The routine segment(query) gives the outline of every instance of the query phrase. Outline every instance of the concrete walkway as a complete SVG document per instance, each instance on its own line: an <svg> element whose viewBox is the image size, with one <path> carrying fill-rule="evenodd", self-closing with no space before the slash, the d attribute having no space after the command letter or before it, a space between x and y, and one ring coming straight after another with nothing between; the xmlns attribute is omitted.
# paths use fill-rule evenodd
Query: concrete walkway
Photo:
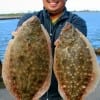
<svg viewBox="0 0 100 100"><path fill-rule="evenodd" d="M12 97L6 89L0 89L0 100L15 100L13 96Z"/></svg>

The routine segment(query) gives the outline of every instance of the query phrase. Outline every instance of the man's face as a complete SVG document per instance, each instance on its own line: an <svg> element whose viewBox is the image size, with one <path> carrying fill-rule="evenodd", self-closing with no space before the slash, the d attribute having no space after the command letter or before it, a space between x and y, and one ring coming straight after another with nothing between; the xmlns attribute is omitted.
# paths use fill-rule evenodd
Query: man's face
<svg viewBox="0 0 100 100"><path fill-rule="evenodd" d="M43 4L45 8L46 9L47 9L49 13L54 14L61 12L65 6L66 0L43 0Z"/></svg>

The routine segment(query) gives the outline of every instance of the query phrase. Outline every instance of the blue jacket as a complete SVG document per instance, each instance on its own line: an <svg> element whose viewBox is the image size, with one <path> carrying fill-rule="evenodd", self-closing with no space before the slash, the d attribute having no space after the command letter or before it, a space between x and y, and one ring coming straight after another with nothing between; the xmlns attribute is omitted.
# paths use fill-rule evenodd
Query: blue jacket
<svg viewBox="0 0 100 100"><path fill-rule="evenodd" d="M61 29L62 29L66 22L69 22L73 24L74 26L75 27L79 29L86 37L87 35L87 27L85 21L81 18L75 14L72 13L66 10L66 8L64 8L64 11L62 15L58 21L54 24L53 25L50 19L49 12L48 14L47 10L44 9L38 12L30 13L23 16L18 23L18 27L22 25L23 22L32 16L36 15L40 20L41 22L47 30L51 39L52 47L52 51L54 56L54 42L58 37L60 33ZM53 100L54 96L55 97L60 97L58 91L57 83L54 73L54 71L52 76L50 89L48 91L48 95L50 99L51 97L51 100ZM58 99L54 99L55 100L60 100ZM45 95L46 97L46 94Z"/></svg>
<svg viewBox="0 0 100 100"><path fill-rule="evenodd" d="M81 18L77 15L70 12L65 9L67 8L64 8L64 11L62 15L58 21L54 24L53 25L50 19L49 13L45 9L38 12L30 13L27 14L22 17L18 23L18 27L21 26L24 21L31 17L35 15L40 19L41 23L42 24L43 24L45 28L48 32L52 42L52 47L54 50L54 42L58 37L60 33L61 29L62 29L66 22L69 22L73 24L74 26L75 27L79 29L86 37L87 35L87 29L86 22ZM53 50L52 50L53 52L55 51Z"/></svg>

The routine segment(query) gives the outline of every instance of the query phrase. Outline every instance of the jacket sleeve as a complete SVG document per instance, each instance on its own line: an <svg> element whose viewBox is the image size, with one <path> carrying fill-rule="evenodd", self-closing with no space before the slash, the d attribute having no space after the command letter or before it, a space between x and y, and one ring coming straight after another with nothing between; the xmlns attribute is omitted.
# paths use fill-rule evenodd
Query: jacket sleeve
<svg viewBox="0 0 100 100"><path fill-rule="evenodd" d="M18 30L16 29L21 26L23 23L25 21L33 15L32 13L30 13L23 15L19 20L18 25L17 23L17 28L14 30ZM14 37L15 36L12 36L12 40Z"/></svg>
<svg viewBox="0 0 100 100"><path fill-rule="evenodd" d="M28 14L23 15L20 19L17 25L17 28L22 25L24 21L25 21L33 15L32 13L28 13Z"/></svg>
<svg viewBox="0 0 100 100"><path fill-rule="evenodd" d="M87 26L85 20L84 20L78 16L76 15L75 14L72 18L72 23L74 26L75 27L86 36L87 36Z"/></svg>

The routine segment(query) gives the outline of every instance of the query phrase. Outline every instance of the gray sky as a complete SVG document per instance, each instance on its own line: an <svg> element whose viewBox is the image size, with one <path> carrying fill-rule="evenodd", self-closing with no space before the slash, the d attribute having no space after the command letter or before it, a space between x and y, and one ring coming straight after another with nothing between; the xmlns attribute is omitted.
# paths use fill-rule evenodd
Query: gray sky
<svg viewBox="0 0 100 100"><path fill-rule="evenodd" d="M37 11L43 8L42 0L0 0L0 13L11 13L26 12ZM72 11L73 10L99 10L100 12L100 0L68 0L66 4L68 10Z"/></svg>

